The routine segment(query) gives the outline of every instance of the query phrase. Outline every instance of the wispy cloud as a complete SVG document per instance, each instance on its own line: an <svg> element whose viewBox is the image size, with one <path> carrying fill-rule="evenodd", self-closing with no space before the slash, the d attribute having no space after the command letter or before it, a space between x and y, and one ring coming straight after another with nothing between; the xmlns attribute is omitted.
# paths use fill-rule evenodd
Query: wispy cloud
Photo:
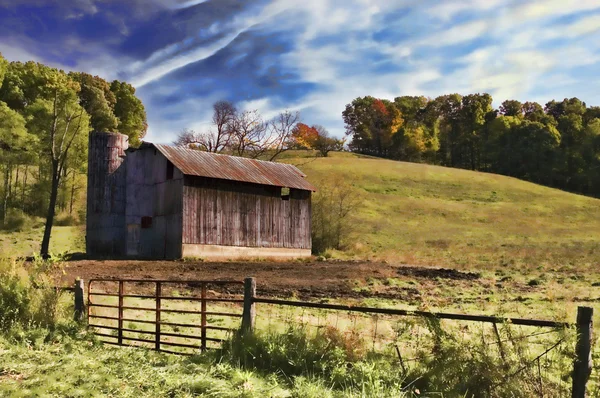
<svg viewBox="0 0 600 398"><path fill-rule="evenodd" d="M343 134L342 111L356 96L371 95L392 99L400 95L438 95L451 92L490 92L498 103L507 98L548 100L568 95L580 95L587 103L600 103L600 87L595 81L595 72L600 66L600 5L597 0L394 0L387 1L351 0L341 2L334 0L133 0L126 3L116 0L76 0L72 2L29 0L18 2L0 0L0 50L10 59L34 59L68 69L77 69L111 78L126 79L135 85L148 110L151 140L171 141L178 130L184 127L203 129L208 127L212 102L221 99L235 100L243 109L259 109L267 118L284 109L300 110L308 123L320 123L338 135ZM32 17L30 7L43 7L48 12Z"/></svg>

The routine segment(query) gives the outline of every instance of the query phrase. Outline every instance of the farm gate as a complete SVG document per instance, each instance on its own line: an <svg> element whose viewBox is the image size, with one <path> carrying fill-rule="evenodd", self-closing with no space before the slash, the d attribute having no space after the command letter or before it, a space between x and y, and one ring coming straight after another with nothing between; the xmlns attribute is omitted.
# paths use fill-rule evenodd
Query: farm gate
<svg viewBox="0 0 600 398"><path fill-rule="evenodd" d="M91 279L88 284L87 301L87 316L89 329L106 344L140 346L171 353L186 354L199 350L203 351L227 339L232 332L239 329L242 316L241 308L243 303L243 282L229 281L212 281L190 280L184 281L162 280L136 280Z"/></svg>

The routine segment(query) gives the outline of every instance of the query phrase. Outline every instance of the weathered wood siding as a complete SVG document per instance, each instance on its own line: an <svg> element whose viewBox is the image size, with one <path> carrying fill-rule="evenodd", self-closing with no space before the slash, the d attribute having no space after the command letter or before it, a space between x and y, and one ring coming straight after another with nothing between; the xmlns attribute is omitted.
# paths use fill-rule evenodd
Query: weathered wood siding
<svg viewBox="0 0 600 398"><path fill-rule="evenodd" d="M311 249L310 222L310 191L291 189L289 200L281 200L281 188L277 187L199 177L186 176L184 180L183 195L183 244L221 245L232 246L298 248Z"/></svg>
<svg viewBox="0 0 600 398"><path fill-rule="evenodd" d="M172 179L166 179L167 160L161 153L152 148L148 148L128 153L126 158L127 166L127 212L126 216L127 230L127 255L154 258L180 258L182 253L181 241L182 237L182 198L183 176L179 170L175 168ZM142 228L141 221L143 217L152 217L152 222L150 228Z"/></svg>

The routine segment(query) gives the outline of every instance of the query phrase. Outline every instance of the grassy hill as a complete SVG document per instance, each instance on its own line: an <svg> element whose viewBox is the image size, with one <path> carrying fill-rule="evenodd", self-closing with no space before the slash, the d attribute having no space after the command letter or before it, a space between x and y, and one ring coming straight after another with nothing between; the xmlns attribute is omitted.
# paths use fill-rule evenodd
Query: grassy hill
<svg viewBox="0 0 600 398"><path fill-rule="evenodd" d="M416 264L447 265L462 267L492 267L514 265L537 268L546 266L584 269L600 262L600 200L541 186L505 176L443 167L387 160L346 153L334 153L326 158L309 159L290 153L285 161L298 165L321 190L342 181L351 184L361 196L362 204L354 214L353 231L347 242L347 254L362 257L373 257Z"/></svg>

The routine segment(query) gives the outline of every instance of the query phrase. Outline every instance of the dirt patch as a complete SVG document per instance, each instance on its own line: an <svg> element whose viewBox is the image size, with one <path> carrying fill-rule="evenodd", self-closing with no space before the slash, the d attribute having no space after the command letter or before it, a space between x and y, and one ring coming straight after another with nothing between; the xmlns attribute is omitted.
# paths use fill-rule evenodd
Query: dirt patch
<svg viewBox="0 0 600 398"><path fill-rule="evenodd" d="M443 279L460 280L475 280L481 278L481 274L470 272L462 272L454 269L436 268L410 267L403 267L398 269L398 275L406 276L410 276L422 278L433 279L439 278Z"/></svg>
<svg viewBox="0 0 600 398"><path fill-rule="evenodd" d="M10 381L8 380L20 382L25 378L22 374L11 372L13 371L5 370L0 370L0 382L5 381Z"/></svg>
<svg viewBox="0 0 600 398"><path fill-rule="evenodd" d="M298 261L282 262L222 262L146 261L81 260L69 262L60 277L62 286L70 285L76 277L88 281L93 278L132 279L197 280L233 280L240 281L247 277L255 277L257 282L257 293L262 296L281 297L296 297L300 299L381 298L414 301L420 298L419 290L413 288L389 286L368 287L367 280L383 280L405 276L431 279L440 278L459 280L476 280L480 275L452 270L412 267L377 262L347 261L302 262ZM362 290L356 286L367 287Z"/></svg>

